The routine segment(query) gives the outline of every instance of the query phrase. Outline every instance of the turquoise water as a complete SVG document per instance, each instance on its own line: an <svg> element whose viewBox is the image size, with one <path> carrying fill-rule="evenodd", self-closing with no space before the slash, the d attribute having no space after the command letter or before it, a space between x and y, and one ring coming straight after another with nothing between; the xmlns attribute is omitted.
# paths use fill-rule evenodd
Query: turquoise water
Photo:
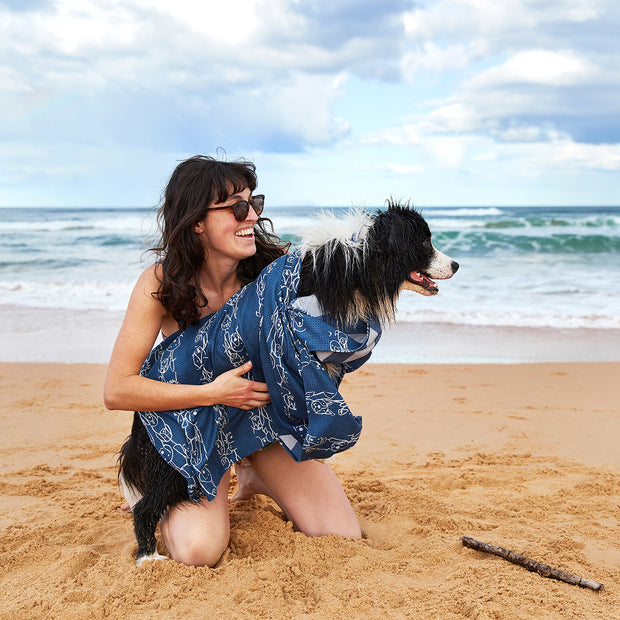
<svg viewBox="0 0 620 620"><path fill-rule="evenodd" d="M620 207L437 207L421 209L433 232L434 245L462 264L454 279L440 283L440 294L429 299L406 291L399 302L399 321L417 323L441 323L461 325L620 329ZM74 309L124 310L135 279L152 257L144 253L156 232L153 209L30 209L0 209L0 303L6 305ZM276 233L295 242L322 208L267 207L264 214L272 219Z"/></svg>

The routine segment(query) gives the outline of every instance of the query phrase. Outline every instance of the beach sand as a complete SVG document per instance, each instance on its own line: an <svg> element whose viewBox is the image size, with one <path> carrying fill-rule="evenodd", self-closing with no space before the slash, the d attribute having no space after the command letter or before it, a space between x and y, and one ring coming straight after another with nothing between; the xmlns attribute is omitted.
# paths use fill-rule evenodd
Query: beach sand
<svg viewBox="0 0 620 620"><path fill-rule="evenodd" d="M0 490L0 618L442 618L619 618L620 606L620 362L516 365L368 365L346 377L342 391L354 412L364 417L364 431L357 446L331 461L361 522L364 539L308 538L294 530L271 501L261 496L232 505L230 546L216 569L186 567L168 560L134 567L135 542L130 516L121 513L115 470L116 453L130 429L131 413L106 411L100 401L105 366L97 364L0 364L1 467ZM498 558L462 547L462 535L500 545L566 571L604 583L605 589L599 593L545 578Z"/></svg>

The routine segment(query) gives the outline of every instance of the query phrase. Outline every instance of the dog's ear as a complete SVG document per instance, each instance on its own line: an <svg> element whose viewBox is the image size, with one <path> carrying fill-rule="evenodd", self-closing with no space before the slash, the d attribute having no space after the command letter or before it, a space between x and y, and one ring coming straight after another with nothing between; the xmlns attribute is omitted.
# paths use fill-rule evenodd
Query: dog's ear
<svg viewBox="0 0 620 620"><path fill-rule="evenodd" d="M368 248L372 249L375 254L382 254L387 252L389 233L390 229L387 220L386 212L378 212L373 218L373 223L364 242Z"/></svg>
<svg viewBox="0 0 620 620"><path fill-rule="evenodd" d="M377 213L374 224L372 228L374 235L374 245L380 253L387 253L393 256L402 252L407 244L411 241L412 233L416 231L418 226L417 218L419 215L413 207L396 202L392 199L387 199L388 209Z"/></svg>
<svg viewBox="0 0 620 620"><path fill-rule="evenodd" d="M403 242L404 226L402 220L399 218L392 217L390 223L390 228L387 243L387 251L391 254L397 254L402 247Z"/></svg>

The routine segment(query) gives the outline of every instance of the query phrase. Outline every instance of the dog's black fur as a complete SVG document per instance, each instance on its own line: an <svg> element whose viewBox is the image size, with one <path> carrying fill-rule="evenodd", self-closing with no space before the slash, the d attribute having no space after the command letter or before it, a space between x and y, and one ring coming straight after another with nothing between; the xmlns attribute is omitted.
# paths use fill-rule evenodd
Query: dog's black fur
<svg viewBox="0 0 620 620"><path fill-rule="evenodd" d="M430 277L449 278L458 268L458 264L436 251L431 242L431 233L425 220L416 210L389 202L388 209L368 218L361 230L352 230L349 238L312 240L305 245L298 296L315 295L326 314L339 324L347 325L360 319L374 317L385 323L393 317L396 300L403 286L428 295L438 292ZM130 435L121 449L119 459L119 477L125 490L135 491L142 496L133 508L134 531L138 542L137 564L150 557L162 557L156 555L155 531L157 524L166 511L180 503L189 501L186 479L164 461L152 444L137 412ZM441 270L432 272L440 256ZM412 279L414 272L425 275Z"/></svg>
<svg viewBox="0 0 620 620"><path fill-rule="evenodd" d="M410 273L414 271L427 272L435 254L428 225L420 213L413 209L390 202L387 210L377 214L366 234L356 247L345 246L340 239L329 240L317 247L312 247L305 253L298 296L316 295L324 311L340 324L354 323L360 318L374 317L383 321L392 319L396 302L404 282L410 281Z"/></svg>

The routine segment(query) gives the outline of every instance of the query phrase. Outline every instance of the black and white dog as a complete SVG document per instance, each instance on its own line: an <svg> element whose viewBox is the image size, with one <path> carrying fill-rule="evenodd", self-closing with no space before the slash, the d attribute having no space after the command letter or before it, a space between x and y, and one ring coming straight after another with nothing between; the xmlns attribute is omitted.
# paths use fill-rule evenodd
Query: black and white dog
<svg viewBox="0 0 620 620"><path fill-rule="evenodd" d="M301 270L297 298L315 295L324 314L337 324L346 326L373 318L384 324L394 318L396 300L404 288L425 295L435 295L439 291L434 279L448 279L459 269L459 264L434 248L428 224L415 209L390 202L387 209L372 215L356 210L343 218L325 217L303 237ZM138 542L137 563L149 559L162 558L156 553L155 532L157 524L168 509L189 499L187 480L164 460L153 445L139 415L135 413L131 434L119 453L119 479L125 495L132 506L135 533ZM253 367L261 363L261 359L252 359Z"/></svg>

